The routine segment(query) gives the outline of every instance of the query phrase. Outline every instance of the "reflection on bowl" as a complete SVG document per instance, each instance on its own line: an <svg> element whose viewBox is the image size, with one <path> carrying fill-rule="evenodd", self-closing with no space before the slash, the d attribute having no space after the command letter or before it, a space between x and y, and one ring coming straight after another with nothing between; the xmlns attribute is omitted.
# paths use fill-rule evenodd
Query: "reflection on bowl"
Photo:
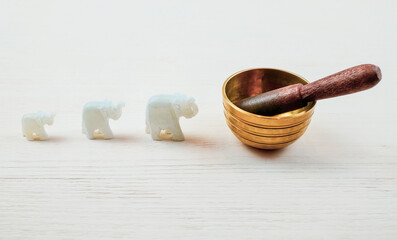
<svg viewBox="0 0 397 240"><path fill-rule="evenodd" d="M223 101L225 118L228 125L236 137L246 144L253 147L263 149L278 149L289 145L295 141L304 134L309 124L314 111L315 102L309 102L305 107L292 111L273 116L264 116L250 113L237 107L233 102L282 87L298 83L307 84L307 80L295 74L283 70L264 68L258 69L251 69L239 72L233 75L226 80L223 86Z"/></svg>

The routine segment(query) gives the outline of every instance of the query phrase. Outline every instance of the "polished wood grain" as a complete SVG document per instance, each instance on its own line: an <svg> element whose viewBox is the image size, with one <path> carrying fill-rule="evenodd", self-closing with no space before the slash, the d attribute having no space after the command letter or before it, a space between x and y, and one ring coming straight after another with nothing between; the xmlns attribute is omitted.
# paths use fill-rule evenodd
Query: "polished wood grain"
<svg viewBox="0 0 397 240"><path fill-rule="evenodd" d="M382 78L381 70L378 66L371 64L363 64L358 66L352 67L347 69L323 78L301 87L303 88L300 91L301 95L301 99L306 102L323 99L336 97L354 93L366 90L371 88L378 84Z"/></svg>

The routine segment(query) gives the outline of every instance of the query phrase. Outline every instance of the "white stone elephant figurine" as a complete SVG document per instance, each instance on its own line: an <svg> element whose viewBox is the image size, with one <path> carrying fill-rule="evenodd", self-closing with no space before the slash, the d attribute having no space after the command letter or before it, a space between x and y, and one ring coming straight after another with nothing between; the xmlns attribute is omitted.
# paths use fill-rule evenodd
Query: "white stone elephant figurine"
<svg viewBox="0 0 397 240"><path fill-rule="evenodd" d="M172 95L156 95L150 98L147 104L146 113L146 133L151 134L152 140L161 140L165 139L167 135L171 137L172 140L177 141L182 141L185 139L179 123L179 118L182 116L186 118L191 118L195 116L198 112L198 108L195 102L194 98L190 97L180 94L176 94ZM160 133L166 133L165 135Z"/></svg>
<svg viewBox="0 0 397 240"><path fill-rule="evenodd" d="M44 124L51 125L52 125L54 121L55 114L51 113L47 113L40 111L36 113L24 114L22 118L22 126L23 136L27 138L27 140L31 141L38 140L47 140L48 136L44 128Z"/></svg>
<svg viewBox="0 0 397 240"><path fill-rule="evenodd" d="M122 112L122 107L126 106L122 101L115 105L108 101L104 101L102 102L90 102L84 105L83 112L82 133L86 135L88 139L97 139L95 138L111 139L113 138L113 134L109 125L109 118L116 120L120 119Z"/></svg>

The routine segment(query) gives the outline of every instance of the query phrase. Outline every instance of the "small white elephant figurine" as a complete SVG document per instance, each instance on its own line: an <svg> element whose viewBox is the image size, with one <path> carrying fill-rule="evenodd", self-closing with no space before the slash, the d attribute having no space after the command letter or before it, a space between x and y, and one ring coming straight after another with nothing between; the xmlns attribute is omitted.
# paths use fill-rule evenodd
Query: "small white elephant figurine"
<svg viewBox="0 0 397 240"><path fill-rule="evenodd" d="M146 113L146 133L151 134L152 140L161 140L165 139L164 134L161 134L162 132L171 137L172 140L177 141L184 141L184 136L179 123L179 119L182 115L186 118L191 118L195 116L198 112L198 108L195 102L194 98L190 97L180 94L175 94L173 95L156 95L150 98L147 104Z"/></svg>
<svg viewBox="0 0 397 240"><path fill-rule="evenodd" d="M126 106L122 101L115 105L108 101L104 101L102 102L90 102L84 105L83 111L82 132L84 134L86 134L87 138L92 139L98 138L109 139L113 139L113 134L110 128L109 123L109 118L116 120L120 119L122 112L122 107Z"/></svg>
<svg viewBox="0 0 397 240"><path fill-rule="evenodd" d="M27 140L31 141L38 140L47 140L48 136L44 128L44 124L51 125L52 125L54 121L55 114L38 111L37 113L24 114L22 118L22 126L23 136L27 138Z"/></svg>

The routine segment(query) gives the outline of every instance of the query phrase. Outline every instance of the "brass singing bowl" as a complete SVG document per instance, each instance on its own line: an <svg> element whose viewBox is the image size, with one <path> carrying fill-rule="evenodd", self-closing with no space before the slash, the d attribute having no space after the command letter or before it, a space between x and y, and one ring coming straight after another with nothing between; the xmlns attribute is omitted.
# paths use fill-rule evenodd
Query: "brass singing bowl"
<svg viewBox="0 0 397 240"><path fill-rule="evenodd" d="M273 116L264 116L251 113L237 107L233 102L265 92L297 83L308 84L309 82L301 76L283 70L266 68L244 70L229 77L225 82L223 86L223 98L224 112L227 124L236 137L246 144L253 147L263 149L277 149L285 147L291 144L304 134L309 124L314 111L315 102L309 102L305 107L292 111Z"/></svg>

